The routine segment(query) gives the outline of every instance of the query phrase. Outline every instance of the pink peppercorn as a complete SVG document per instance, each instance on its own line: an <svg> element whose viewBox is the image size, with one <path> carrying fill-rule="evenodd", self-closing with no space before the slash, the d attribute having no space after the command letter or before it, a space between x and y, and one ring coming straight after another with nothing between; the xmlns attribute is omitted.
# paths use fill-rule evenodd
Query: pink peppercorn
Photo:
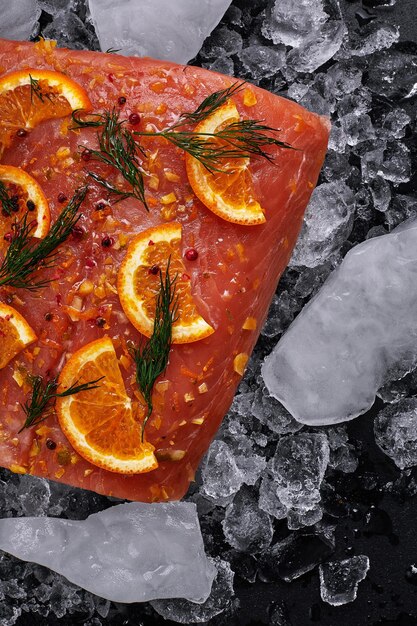
<svg viewBox="0 0 417 626"><path fill-rule="evenodd" d="M192 248L191 248L187 250L185 254L185 258L189 261L195 261L198 257L198 253L196 249Z"/></svg>
<svg viewBox="0 0 417 626"><path fill-rule="evenodd" d="M131 113L129 116L129 123L132 125L137 125L140 121L140 116L136 113Z"/></svg>

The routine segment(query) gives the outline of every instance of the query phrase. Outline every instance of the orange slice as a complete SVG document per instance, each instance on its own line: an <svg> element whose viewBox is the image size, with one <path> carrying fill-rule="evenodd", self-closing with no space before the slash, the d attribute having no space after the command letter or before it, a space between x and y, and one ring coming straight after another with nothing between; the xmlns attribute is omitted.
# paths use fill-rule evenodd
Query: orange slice
<svg viewBox="0 0 417 626"><path fill-rule="evenodd" d="M12 225L17 219L18 221L26 214L28 214L28 221L33 221L37 224L35 229L32 234L34 237L41 238L45 237L49 230L50 224L50 212L48 202L38 182L23 170L19 168L11 166L0 165L0 182L10 200L13 200L13 210L7 210L3 207L0 195L0 242L2 242L5 233L12 231Z"/></svg>
<svg viewBox="0 0 417 626"><path fill-rule="evenodd" d="M127 395L112 341L106 337L89 343L73 354L67 362L58 378L61 392L75 383L82 384L105 376L98 384L98 388L57 399L56 409L61 429L75 450L83 457L95 465L110 471L125 474L132 474L148 472L156 468L158 464L153 453L154 448L151 444L141 441L141 425L133 416L131 400Z"/></svg>
<svg viewBox="0 0 417 626"><path fill-rule="evenodd" d="M0 334L1 340L0 363L0 369L4 368L13 358L27 346L37 340L35 333L21 314L13 308L3 303L0 303Z"/></svg>
<svg viewBox="0 0 417 626"><path fill-rule="evenodd" d="M195 194L204 205L217 215L227 221L244 225L257 225L265 222L264 212L259 202L255 199L252 179L249 169L249 158L222 160L221 165L222 172L210 172L195 158L186 153L186 169L189 182ZM228 101L204 121L197 125L193 132L200 133L213 133L240 119L237 108L232 101ZM210 141L214 139L209 137Z"/></svg>
<svg viewBox="0 0 417 626"><path fill-rule="evenodd" d="M7 74L0 78L0 157L5 147L10 145L16 133L31 129L44 120L66 116L76 109L91 109L91 103L86 92L81 86L66 75L59 72L49 70L25 69Z"/></svg>
<svg viewBox="0 0 417 626"><path fill-rule="evenodd" d="M147 229L134 238L130 244L125 257L121 264L118 275L118 294L124 312L133 325L145 336L150 337L153 331L156 302L156 297L160 288L159 268L165 276L168 259L170 256L170 275L172 279L177 276L175 284L178 301L178 313L172 329L172 337L173 343L189 343L205 338L215 331L198 313L191 291L190 277L186 274L185 269L181 256L181 242L182 232L180 223L173 222Z"/></svg>

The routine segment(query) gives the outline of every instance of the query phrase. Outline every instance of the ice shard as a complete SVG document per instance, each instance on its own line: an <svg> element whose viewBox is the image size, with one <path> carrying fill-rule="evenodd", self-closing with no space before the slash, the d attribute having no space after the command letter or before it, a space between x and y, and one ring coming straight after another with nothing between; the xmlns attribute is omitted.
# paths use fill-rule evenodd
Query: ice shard
<svg viewBox="0 0 417 626"><path fill-rule="evenodd" d="M204 40L219 22L230 4L231 0L178 0L143 0L136 2L125 0L116 3L112 0L89 0L91 16L103 51L111 48L120 49L120 53L124 55L149 56L159 59L168 60L184 64L194 57L200 49Z"/></svg>
<svg viewBox="0 0 417 626"><path fill-rule="evenodd" d="M36 0L19 0L19 2L7 0L0 0L0 38L6 38L14 40L24 40L29 38L32 34L36 34L35 32L38 26L37 21L41 13L41 10Z"/></svg>
<svg viewBox="0 0 417 626"><path fill-rule="evenodd" d="M312 425L332 424L352 419L363 413L372 406L377 391L392 375L397 378L407 372L417 364L417 318L415 314L417 303L417 220L412 220L402 225L389 234L371 239L353 248L346 256L340 267L331 274L319 292L302 311L264 363L262 373L269 392L281 402L299 422Z"/></svg>
<svg viewBox="0 0 417 626"><path fill-rule="evenodd" d="M0 548L20 559L43 565L65 576L68 580L97 595L112 601L124 603L138 602L166 598L183 598L196 602L203 602L208 598L217 568L206 558L195 504L174 502L151 504L137 503L121 504L91 515L84 522L50 517L5 518L0 520Z"/></svg>

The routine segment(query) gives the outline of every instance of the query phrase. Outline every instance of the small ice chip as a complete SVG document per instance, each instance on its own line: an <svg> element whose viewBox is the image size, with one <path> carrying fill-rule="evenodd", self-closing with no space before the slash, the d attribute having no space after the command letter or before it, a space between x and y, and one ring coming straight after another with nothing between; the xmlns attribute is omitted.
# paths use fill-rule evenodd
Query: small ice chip
<svg viewBox="0 0 417 626"><path fill-rule="evenodd" d="M159 598L185 598L190 601L201 602L208 598L216 570L206 557L195 505L183 502L150 504L138 503L121 504L91 515L84 522L48 517L35 518L30 517L0 519L0 548L18 558L43 565L63 575L71 582L99 596L112 601L125 603L142 602Z"/></svg>
<svg viewBox="0 0 417 626"><path fill-rule="evenodd" d="M244 476L241 471L237 466L231 448L223 441L215 440L211 445L202 465L201 472L203 483L201 490L203 495L217 504L227 504L232 496L239 490L244 480Z"/></svg>
<svg viewBox="0 0 417 626"><path fill-rule="evenodd" d="M319 530L316 532L291 533L288 537L276 543L261 559L261 567L263 578L269 580L274 580L278 577L288 582L290 582L299 577L312 570L320 563L328 558L334 552L334 539L332 531L326 532Z"/></svg>
<svg viewBox="0 0 417 626"><path fill-rule="evenodd" d="M299 422L312 425L334 424L352 419L368 410L373 404L377 390L394 375L398 378L399 371L406 373L417 364L417 346L413 339L417 332L417 320L415 313L417 306L417 221L413 220L400 226L390 234L373 238L353 248L346 256L340 267L332 273L319 292L303 310L264 363L262 373L269 392L279 400Z"/></svg>
<svg viewBox="0 0 417 626"><path fill-rule="evenodd" d="M312 72L332 58L340 48L347 31L337 0L288 0L277 0L268 11L262 30L263 35L272 40L275 44L282 43L293 48L287 56L287 65L298 72Z"/></svg>
<svg viewBox="0 0 417 626"><path fill-rule="evenodd" d="M354 601L357 595L358 585L366 576L369 569L369 557L362 555L343 560L331 562L321 565L319 569L320 575L320 590L322 600L334 606L342 605Z"/></svg>
<svg viewBox="0 0 417 626"><path fill-rule="evenodd" d="M402 400L395 404L385 407L377 416L374 423L375 441L384 453L390 457L400 469L415 466L417 463L417 398L408 398Z"/></svg>
<svg viewBox="0 0 417 626"><path fill-rule="evenodd" d="M234 574L230 567L229 563L219 558L214 559L209 556L209 562L217 571L213 583L210 595L206 601L199 604L181 599L168 599L156 600L151 603L156 612L167 620L171 620L178 623L187 624L206 623L214 617L224 612L230 605L234 592L233 586Z"/></svg>
<svg viewBox="0 0 417 626"><path fill-rule="evenodd" d="M253 492L250 488L244 486L235 497L232 504L227 508L225 517L222 523L224 534L228 543L238 551L252 554L261 552L267 549L271 543L273 535L273 526L269 515L258 507L258 503Z"/></svg>
<svg viewBox="0 0 417 626"><path fill-rule="evenodd" d="M355 206L353 191L341 180L324 183L314 190L305 214L302 229L290 260L290 266L301 266L314 267L325 262L330 255L338 251L351 232L353 221Z"/></svg>
<svg viewBox="0 0 417 626"><path fill-rule="evenodd" d="M301 513L314 509L320 501L320 488L329 460L329 445L325 433L312 434L308 433L299 433L293 436L284 436L279 441L272 462L272 470L277 486L277 495L282 504L288 508L292 508Z"/></svg>

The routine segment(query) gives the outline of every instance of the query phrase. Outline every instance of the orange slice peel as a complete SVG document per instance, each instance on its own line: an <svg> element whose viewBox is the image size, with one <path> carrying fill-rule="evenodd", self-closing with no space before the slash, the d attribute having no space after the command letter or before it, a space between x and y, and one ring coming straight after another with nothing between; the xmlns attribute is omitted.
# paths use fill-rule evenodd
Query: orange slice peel
<svg viewBox="0 0 417 626"><path fill-rule="evenodd" d="M105 337L87 344L71 356L62 370L58 380L60 392L76 383L81 384L104 377L98 384L97 388L57 399L56 408L59 423L63 432L74 449L84 458L93 464L106 470L123 474L134 474L152 471L158 466L154 453L154 448L151 444L141 441L141 424L133 415L132 403L126 392L114 347L110 338Z"/></svg>
<svg viewBox="0 0 417 626"><path fill-rule="evenodd" d="M50 226L50 213L48 201L41 187L34 178L28 174L23 169L11 166L0 165L0 182L4 185L9 196L16 196L18 210L10 215L0 214L0 235L4 235L5 232L10 229L12 223L17 219L22 218L27 212L30 220L34 220L37 224L35 230L30 234L37 238L44 238L48 233Z"/></svg>
<svg viewBox="0 0 417 626"><path fill-rule="evenodd" d="M27 68L29 69L15 71L0 77L0 156L4 149L10 145L16 132L30 130L45 120L64 117L70 114L77 109L90 110L92 105L85 89L65 74L50 70Z"/></svg>
<svg viewBox="0 0 417 626"><path fill-rule="evenodd" d="M34 331L20 313L12 307L0 302L0 332L1 342L0 363L0 369L4 368L14 357L26 347L35 341L37 337Z"/></svg>
<svg viewBox="0 0 417 626"><path fill-rule="evenodd" d="M156 302L156 298L160 288L160 270L163 276L170 258L170 278L175 280L175 294L178 307L177 318L172 327L172 343L188 343L200 340L212 334L214 330L198 312L191 291L190 277L186 274L181 255L181 242L182 232L181 225L176 222L172 222L147 229L138 235L131 241L124 259L121 264L118 274L118 294L123 309L130 322L145 336L150 337L153 331Z"/></svg>
<svg viewBox="0 0 417 626"><path fill-rule="evenodd" d="M187 153L185 159L188 180L193 191L199 200L210 210L223 219L233 223L245 225L257 225L265 222L264 210L256 199L249 167L250 159L246 158L225 160L221 163L221 172L209 172L199 160ZM194 133L201 133L202 139L206 133L214 133L229 124L239 121L239 113L233 101L231 99L206 119L196 126ZM212 137L208 138L211 142L215 141Z"/></svg>

